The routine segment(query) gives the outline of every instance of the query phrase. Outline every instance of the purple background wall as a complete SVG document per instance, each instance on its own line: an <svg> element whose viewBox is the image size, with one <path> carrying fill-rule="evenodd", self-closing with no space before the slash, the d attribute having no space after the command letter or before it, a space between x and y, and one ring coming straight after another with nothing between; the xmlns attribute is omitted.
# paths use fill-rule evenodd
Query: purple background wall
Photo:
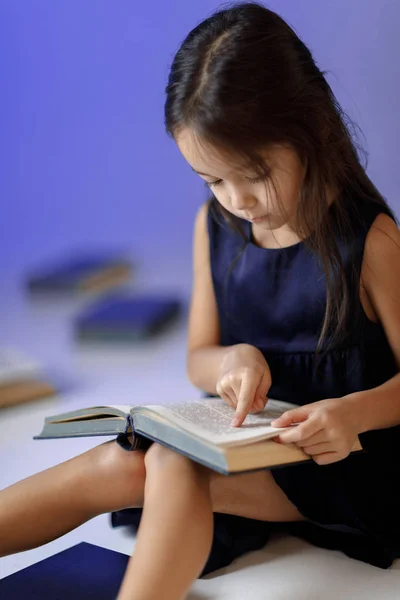
<svg viewBox="0 0 400 600"><path fill-rule="evenodd" d="M221 3L211 0L156 0L152 2L99 0L0 0L0 123L1 135L0 158L1 204L0 235L0 272L18 273L64 251L89 245L122 248L146 262L161 260L174 264L179 260L190 261L192 222L197 207L205 196L204 188L182 159L163 129L164 86L172 57L186 33ZM400 205L400 170L397 163L398 156L400 87L398 75L400 2L392 0L274 0L267 4L289 21L311 48L320 66L330 72L328 78L343 106L362 128L366 138L364 145L369 153L369 173L399 215Z"/></svg>

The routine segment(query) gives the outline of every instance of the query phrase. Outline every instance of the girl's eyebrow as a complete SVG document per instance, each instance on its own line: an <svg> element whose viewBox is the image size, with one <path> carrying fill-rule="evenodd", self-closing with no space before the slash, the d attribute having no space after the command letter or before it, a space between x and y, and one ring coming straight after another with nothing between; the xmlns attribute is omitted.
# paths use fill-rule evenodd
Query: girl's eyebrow
<svg viewBox="0 0 400 600"><path fill-rule="evenodd" d="M214 177L214 176L200 172L196 170L192 167L191 167L194 172L200 175L206 176L209 177Z"/></svg>
<svg viewBox="0 0 400 600"><path fill-rule="evenodd" d="M219 179L219 178L212 175L211 175L201 172L198 171L192 167L191 167L194 172L200 175L213 178L215 179ZM243 171L242 170L241 168L237 168L240 170L237 172L245 172L243 167Z"/></svg>

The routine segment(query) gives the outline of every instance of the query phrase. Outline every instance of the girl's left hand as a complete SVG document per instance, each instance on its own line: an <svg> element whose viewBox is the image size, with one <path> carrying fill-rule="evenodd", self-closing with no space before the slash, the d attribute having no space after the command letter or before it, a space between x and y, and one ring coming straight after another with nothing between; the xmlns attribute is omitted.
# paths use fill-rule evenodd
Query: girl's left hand
<svg viewBox="0 0 400 600"><path fill-rule="evenodd" d="M278 435L275 439L282 443L293 443L302 449L306 454L310 455L317 464L325 465L342 460L349 455L360 431L354 406L350 398L344 397L342 398L324 400L287 411L279 418L272 422L273 427L286 427L296 423L300 424Z"/></svg>

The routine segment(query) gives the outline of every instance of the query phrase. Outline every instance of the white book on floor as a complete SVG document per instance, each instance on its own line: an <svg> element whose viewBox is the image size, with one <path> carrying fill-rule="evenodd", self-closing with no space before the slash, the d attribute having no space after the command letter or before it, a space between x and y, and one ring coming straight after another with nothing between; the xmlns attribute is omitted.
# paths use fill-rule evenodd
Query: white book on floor
<svg viewBox="0 0 400 600"><path fill-rule="evenodd" d="M9 348L0 348L0 386L11 384L18 381L29 380L36 378L41 372L41 368L39 364L31 359L23 353L17 350Z"/></svg>

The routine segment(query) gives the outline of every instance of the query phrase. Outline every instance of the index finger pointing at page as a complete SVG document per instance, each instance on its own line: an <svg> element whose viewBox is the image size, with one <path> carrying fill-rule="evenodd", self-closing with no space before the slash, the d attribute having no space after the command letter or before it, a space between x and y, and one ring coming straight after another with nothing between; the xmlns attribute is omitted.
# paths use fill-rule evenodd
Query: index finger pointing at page
<svg viewBox="0 0 400 600"><path fill-rule="evenodd" d="M231 424L233 426L241 426L246 417L254 398L255 392L259 383L255 383L253 379L245 376L243 379L241 384L239 397L235 416Z"/></svg>

